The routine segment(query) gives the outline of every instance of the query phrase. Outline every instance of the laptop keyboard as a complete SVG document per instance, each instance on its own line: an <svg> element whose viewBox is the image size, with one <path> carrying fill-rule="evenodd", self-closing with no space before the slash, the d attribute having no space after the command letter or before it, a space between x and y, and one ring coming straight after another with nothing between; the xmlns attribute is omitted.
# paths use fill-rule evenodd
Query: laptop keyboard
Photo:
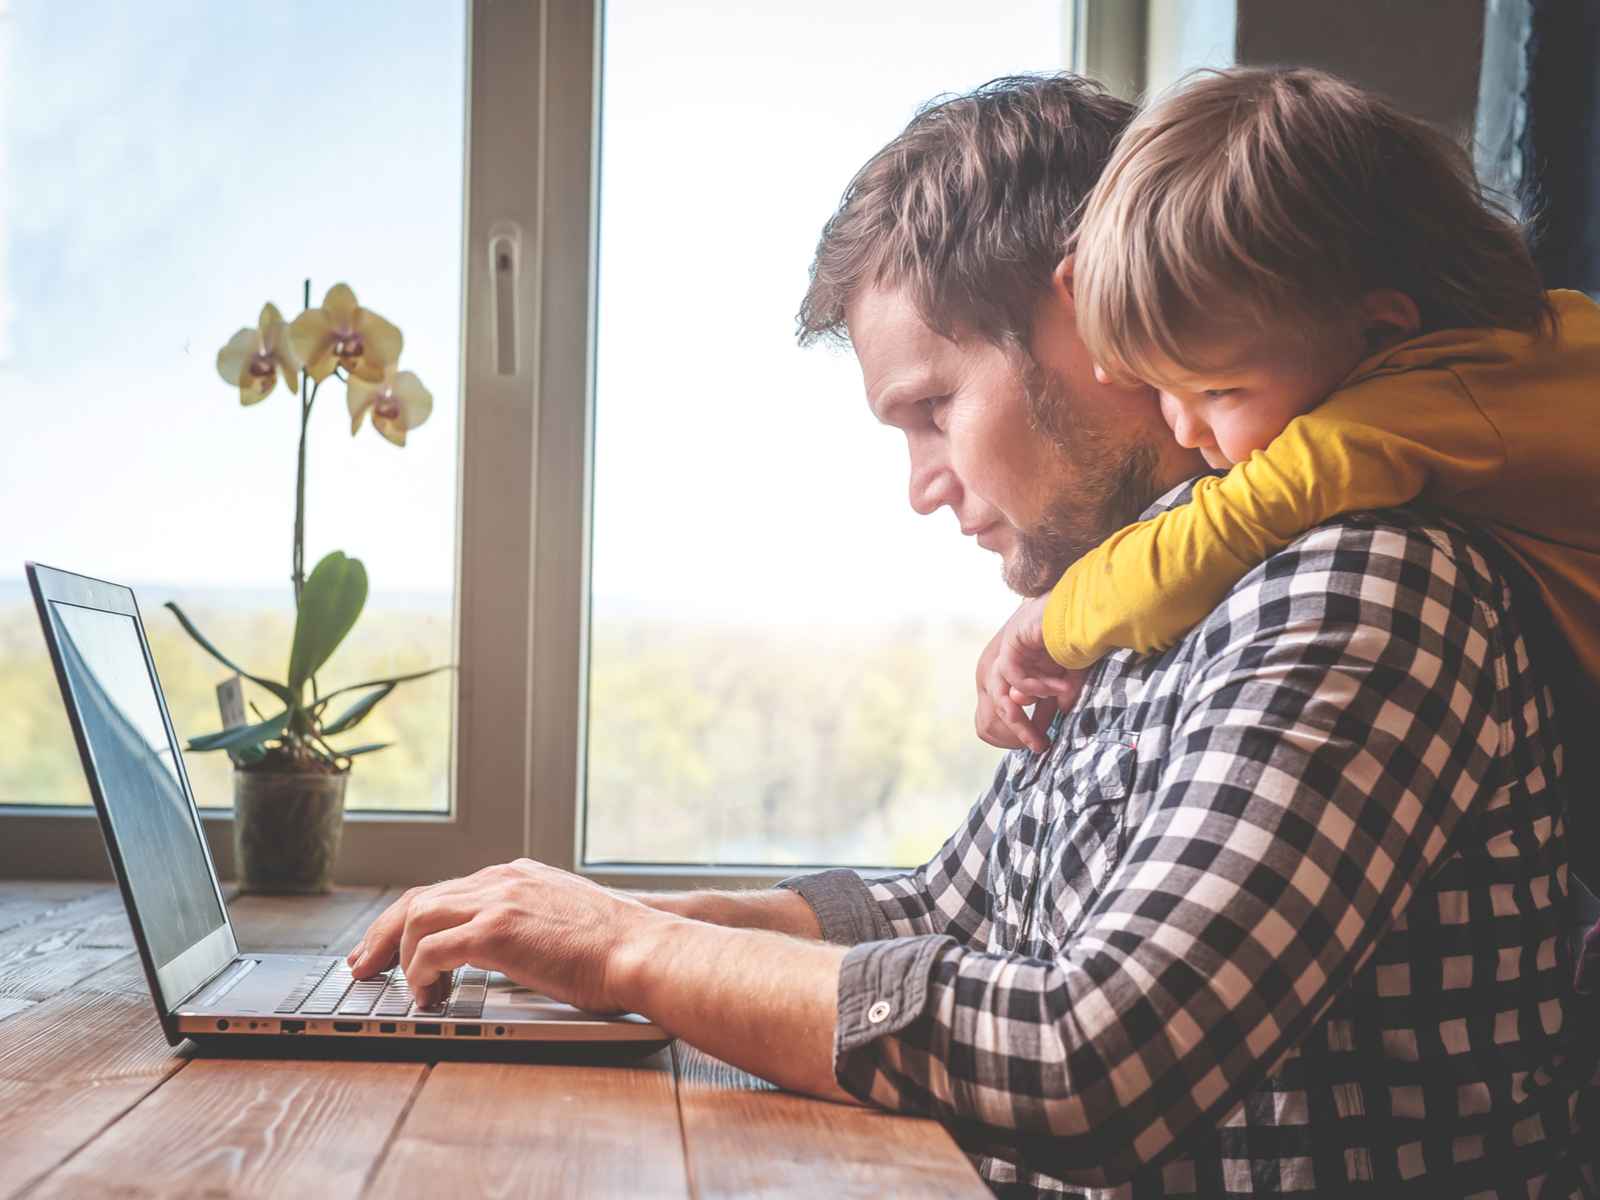
<svg viewBox="0 0 1600 1200"><path fill-rule="evenodd" d="M273 1009L278 1014L401 1017L445 1016L450 1018L481 1019L487 992L488 971L467 967L454 971L443 991L445 998L438 1004L425 1007L415 1005L409 985L398 967L367 980L356 981L347 963L338 959L320 960Z"/></svg>

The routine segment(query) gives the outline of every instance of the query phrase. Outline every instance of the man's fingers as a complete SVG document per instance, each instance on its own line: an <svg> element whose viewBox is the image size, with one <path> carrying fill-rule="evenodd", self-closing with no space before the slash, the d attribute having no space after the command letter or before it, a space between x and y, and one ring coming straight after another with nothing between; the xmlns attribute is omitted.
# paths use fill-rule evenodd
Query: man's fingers
<svg viewBox="0 0 1600 1200"><path fill-rule="evenodd" d="M414 887L406 891L383 912L369 927L360 944L346 957L356 978L364 978L386 969L395 961L410 902L425 889Z"/></svg>
<svg viewBox="0 0 1600 1200"><path fill-rule="evenodd" d="M484 966L484 939L478 926L469 922L428 934L417 942L409 962L401 964L417 1004L427 1006L440 1000L432 993L444 973L474 961Z"/></svg>
<svg viewBox="0 0 1600 1200"><path fill-rule="evenodd" d="M476 915L479 906L471 902L467 896L458 891L430 889L414 899L410 907L399 947L399 963L409 982L411 978L410 964L414 958L416 948L421 941L432 934L467 923Z"/></svg>

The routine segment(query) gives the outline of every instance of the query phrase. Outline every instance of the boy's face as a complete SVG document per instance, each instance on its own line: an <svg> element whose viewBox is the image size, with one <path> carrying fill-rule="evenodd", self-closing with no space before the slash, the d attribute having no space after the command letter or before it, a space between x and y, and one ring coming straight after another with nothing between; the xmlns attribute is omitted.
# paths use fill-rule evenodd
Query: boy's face
<svg viewBox="0 0 1600 1200"><path fill-rule="evenodd" d="M1266 447L1292 419L1318 406L1341 382L1361 357L1342 346L1296 353L1245 344L1220 347L1218 361L1236 365L1194 371L1166 363L1159 369L1160 381L1153 383L1159 394L1162 413L1180 446L1199 450L1211 468L1226 469Z"/></svg>

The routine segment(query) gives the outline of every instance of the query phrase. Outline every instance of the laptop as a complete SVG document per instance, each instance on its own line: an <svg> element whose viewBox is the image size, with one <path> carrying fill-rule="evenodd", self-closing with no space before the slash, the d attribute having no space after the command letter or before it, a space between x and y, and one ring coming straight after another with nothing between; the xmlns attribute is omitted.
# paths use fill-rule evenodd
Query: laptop
<svg viewBox="0 0 1600 1200"><path fill-rule="evenodd" d="M454 972L439 1004L419 1007L398 968L367 981L355 981L341 956L240 952L229 918L133 591L127 587L28 562L26 571L106 843L164 1033L173 1046L187 1037L280 1036L539 1042L666 1042L670 1035L638 1015L591 1015L518 985L502 974L466 966Z"/></svg>

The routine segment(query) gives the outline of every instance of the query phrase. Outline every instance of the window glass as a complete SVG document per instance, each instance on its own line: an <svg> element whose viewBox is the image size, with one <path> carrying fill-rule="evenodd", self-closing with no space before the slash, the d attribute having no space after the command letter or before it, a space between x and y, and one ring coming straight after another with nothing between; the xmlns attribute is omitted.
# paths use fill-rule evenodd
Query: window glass
<svg viewBox="0 0 1600 1200"><path fill-rule="evenodd" d="M999 561L962 538L949 511L924 520L909 510L904 437L873 422L849 351L796 348L792 332L816 238L853 172L936 93L965 90L999 75L1061 66L1066 7L1057 0L1013 4L844 2L762 6L723 0L684 6L613 0L605 6L585 859L592 862L897 864L922 860L951 829L989 779L1000 755L972 732L976 656L1016 602L999 582Z"/></svg>
<svg viewBox="0 0 1600 1200"><path fill-rule="evenodd" d="M352 439L343 383L328 381L312 413L308 442L306 570L335 548L364 560L373 589L363 618L318 678L324 689L452 660L465 80L465 6L424 0L356 0L333 7L308 0L247 8L210 2L0 0L0 500L0 804L83 804L89 799L21 570L25 558L134 586L179 736L191 737L220 727L214 686L229 674L186 637L161 602L175 598L217 646L258 675L284 677L294 619L290 582L299 410L284 386L248 409L216 372L217 351L271 300L289 321L302 311L302 280L310 276L314 306L340 280L406 335L400 367L417 373L434 398L432 416L397 449L367 425ZM448 807L452 675L403 686L339 744L396 743L358 761L348 790L351 808L437 810ZM223 754L185 754L200 805L231 804L230 764ZM270 697L247 684L247 697L271 716Z"/></svg>

